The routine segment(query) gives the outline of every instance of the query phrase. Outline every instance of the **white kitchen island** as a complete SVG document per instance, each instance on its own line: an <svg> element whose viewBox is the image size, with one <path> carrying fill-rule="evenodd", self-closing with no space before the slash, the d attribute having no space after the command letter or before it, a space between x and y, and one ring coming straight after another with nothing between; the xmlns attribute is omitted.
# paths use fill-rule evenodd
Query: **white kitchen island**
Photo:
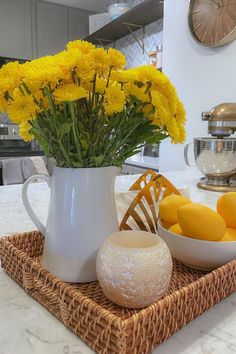
<svg viewBox="0 0 236 354"><path fill-rule="evenodd" d="M77 337L33 299L0 269L0 354L90 354L94 352ZM236 354L236 295L234 294L183 328L166 342L160 345L154 350L155 354ZM35 228L24 209L21 199L21 185L0 186L0 236L31 230ZM184 187L189 186L191 199L214 207L219 194L214 192L209 192L197 189L196 184L201 174L193 168L189 170L163 174L168 178L178 187ZM29 195L35 210L42 220L46 220L49 191L45 184L37 183L30 186ZM116 181L116 190L119 201L118 209L124 208L128 200L124 193L138 176L119 176ZM120 218L123 211L119 210Z"/></svg>

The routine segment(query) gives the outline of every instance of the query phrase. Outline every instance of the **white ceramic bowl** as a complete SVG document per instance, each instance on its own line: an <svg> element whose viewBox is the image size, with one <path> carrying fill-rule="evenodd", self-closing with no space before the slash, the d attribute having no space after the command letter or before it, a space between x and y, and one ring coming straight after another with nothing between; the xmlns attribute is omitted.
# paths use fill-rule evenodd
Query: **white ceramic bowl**
<svg viewBox="0 0 236 354"><path fill-rule="evenodd" d="M201 270L210 270L221 266L235 259L236 259L236 241L228 242L222 242L204 241L182 236L171 232L163 227L159 219L158 226L158 233L161 238L165 241L170 250L172 257L193 268Z"/></svg>

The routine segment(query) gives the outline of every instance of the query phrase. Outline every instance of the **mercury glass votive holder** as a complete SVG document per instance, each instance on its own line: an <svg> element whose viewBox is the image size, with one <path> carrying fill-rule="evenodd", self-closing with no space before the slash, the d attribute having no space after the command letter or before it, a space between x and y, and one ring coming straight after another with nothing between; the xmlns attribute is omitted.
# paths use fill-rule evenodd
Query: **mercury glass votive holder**
<svg viewBox="0 0 236 354"><path fill-rule="evenodd" d="M129 308L143 308L155 302L164 295L170 283L172 268L172 260L170 252L165 242L158 236L149 232L139 231L123 231L112 234L108 237L98 253L96 266L98 279L101 286L107 298L119 305Z"/></svg>

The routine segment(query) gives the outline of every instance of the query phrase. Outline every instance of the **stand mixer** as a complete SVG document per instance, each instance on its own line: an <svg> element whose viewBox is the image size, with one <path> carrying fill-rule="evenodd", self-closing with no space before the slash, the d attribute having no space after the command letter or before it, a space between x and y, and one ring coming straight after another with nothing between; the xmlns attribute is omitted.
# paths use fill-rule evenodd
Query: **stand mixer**
<svg viewBox="0 0 236 354"><path fill-rule="evenodd" d="M221 192L236 191L236 182L233 178L236 174L236 138L229 138L236 130L236 103L223 103L211 109L211 111L202 113L202 120L208 121L208 132L213 137L201 138L194 138L194 153L196 164L199 169L205 176L199 182L197 186L202 189ZM193 166L189 163L188 154L188 149L190 144L186 144L184 154L186 165Z"/></svg>

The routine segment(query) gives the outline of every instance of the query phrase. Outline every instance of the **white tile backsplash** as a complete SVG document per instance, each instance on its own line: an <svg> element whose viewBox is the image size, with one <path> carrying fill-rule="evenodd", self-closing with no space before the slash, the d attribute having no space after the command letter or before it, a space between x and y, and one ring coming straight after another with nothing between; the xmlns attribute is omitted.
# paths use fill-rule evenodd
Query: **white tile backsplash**
<svg viewBox="0 0 236 354"><path fill-rule="evenodd" d="M139 4L145 1L146 0L129 0L127 1L131 8L132 7L137 6Z"/></svg>
<svg viewBox="0 0 236 354"><path fill-rule="evenodd" d="M163 43L163 18L156 21L145 27L145 36L144 40L145 46L145 54L139 45L134 39L132 35L128 35L122 38L117 41L115 47L124 53L126 57L127 61L127 67L136 67L144 64L148 64L149 60L148 53L151 51L155 50L157 46ZM142 28L134 33L141 42L143 33ZM130 2L135 3L143 2L142 0L130 0Z"/></svg>

